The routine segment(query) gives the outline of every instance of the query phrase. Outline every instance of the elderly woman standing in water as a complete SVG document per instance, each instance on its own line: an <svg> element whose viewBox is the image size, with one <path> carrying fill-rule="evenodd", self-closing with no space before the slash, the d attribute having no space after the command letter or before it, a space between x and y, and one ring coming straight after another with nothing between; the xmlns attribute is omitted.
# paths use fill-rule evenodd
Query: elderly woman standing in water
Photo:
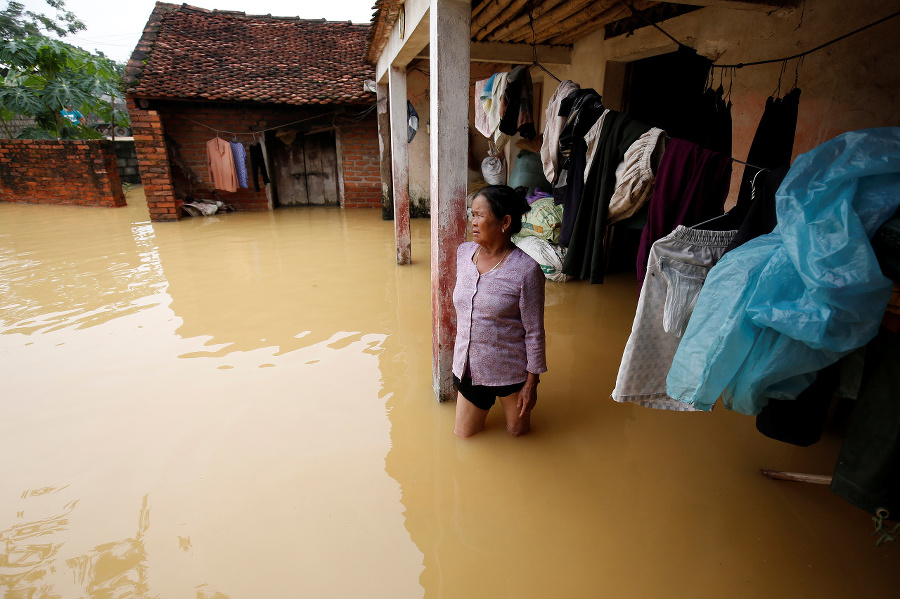
<svg viewBox="0 0 900 599"><path fill-rule="evenodd" d="M546 371L544 320L544 276L539 264L512 243L511 237L521 230L521 217L530 209L525 198L525 188L513 189L504 185L492 185L481 190L472 204L472 242L463 243L457 251L457 279L453 297L457 318L457 329L453 365L454 381L458 390L455 431L459 437L469 437L483 430L488 412L498 396L505 414L508 433L516 437L530 431L530 413L536 404L539 375Z"/></svg>

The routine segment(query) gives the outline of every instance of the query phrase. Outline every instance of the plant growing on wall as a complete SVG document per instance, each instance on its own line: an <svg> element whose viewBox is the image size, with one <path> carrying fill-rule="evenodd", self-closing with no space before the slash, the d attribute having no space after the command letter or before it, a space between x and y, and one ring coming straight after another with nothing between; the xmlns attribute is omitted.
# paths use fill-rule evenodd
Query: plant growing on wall
<svg viewBox="0 0 900 599"><path fill-rule="evenodd" d="M84 29L84 25L70 12L66 11L62 0L47 0L48 4L58 11L55 19L24 10L21 4L9 2L6 9L0 13L0 75L2 79L0 90L0 125L10 134L9 122L16 116L31 116L37 123L19 133L19 138L98 138L100 133L81 122L71 122L60 113L68 107L85 115L89 114L106 123L128 126L127 113L113 110L112 100L122 95L119 89L120 66L100 53L95 54L44 35L41 30L63 35Z"/></svg>

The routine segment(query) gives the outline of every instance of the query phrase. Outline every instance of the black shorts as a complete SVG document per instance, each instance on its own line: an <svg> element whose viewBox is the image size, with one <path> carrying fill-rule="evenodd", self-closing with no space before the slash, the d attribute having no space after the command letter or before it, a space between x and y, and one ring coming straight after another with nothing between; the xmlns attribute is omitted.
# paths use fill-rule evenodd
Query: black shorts
<svg viewBox="0 0 900 599"><path fill-rule="evenodd" d="M478 408L482 410L489 410L494 403L497 397L504 397L520 391L524 386L526 381L510 385L502 386L493 386L473 385L470 377L465 377L462 381L454 375L453 379L456 387L461 394L469 401Z"/></svg>

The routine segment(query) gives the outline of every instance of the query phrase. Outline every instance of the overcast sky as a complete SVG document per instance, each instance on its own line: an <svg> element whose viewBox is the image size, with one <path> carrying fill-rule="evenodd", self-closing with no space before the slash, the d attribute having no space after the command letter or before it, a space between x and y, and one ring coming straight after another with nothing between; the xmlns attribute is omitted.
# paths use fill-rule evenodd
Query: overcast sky
<svg viewBox="0 0 900 599"><path fill-rule="evenodd" d="M87 26L87 30L65 37L67 42L91 51L99 50L116 61L124 62L128 60L140 37L145 24L155 5L155 0L66 0L66 7L77 15ZM251 14L271 14L275 16L298 16L311 19L322 18L337 21L370 22L376 0L193 0L186 3L208 9L235 10ZM43 0L17 0L29 10L50 15L54 12ZM183 3L176 0L170 0L174 5ZM7 0L0 0L4 8Z"/></svg>

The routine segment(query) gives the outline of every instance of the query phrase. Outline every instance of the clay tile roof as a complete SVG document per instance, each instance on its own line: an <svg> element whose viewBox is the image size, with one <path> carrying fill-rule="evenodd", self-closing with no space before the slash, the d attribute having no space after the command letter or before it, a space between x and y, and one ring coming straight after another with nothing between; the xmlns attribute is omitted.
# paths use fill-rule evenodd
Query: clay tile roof
<svg viewBox="0 0 900 599"><path fill-rule="evenodd" d="M374 79L374 69L364 61L369 25L264 15L246 15L242 12L209 10L191 6L157 2L123 76L127 95L137 97L260 102L292 105L366 103L374 102L374 94L363 90L365 79Z"/></svg>
<svg viewBox="0 0 900 599"><path fill-rule="evenodd" d="M371 26L368 32L365 53L366 61L372 64L376 63L387 42L394 24L398 18L405 0L376 0Z"/></svg>

